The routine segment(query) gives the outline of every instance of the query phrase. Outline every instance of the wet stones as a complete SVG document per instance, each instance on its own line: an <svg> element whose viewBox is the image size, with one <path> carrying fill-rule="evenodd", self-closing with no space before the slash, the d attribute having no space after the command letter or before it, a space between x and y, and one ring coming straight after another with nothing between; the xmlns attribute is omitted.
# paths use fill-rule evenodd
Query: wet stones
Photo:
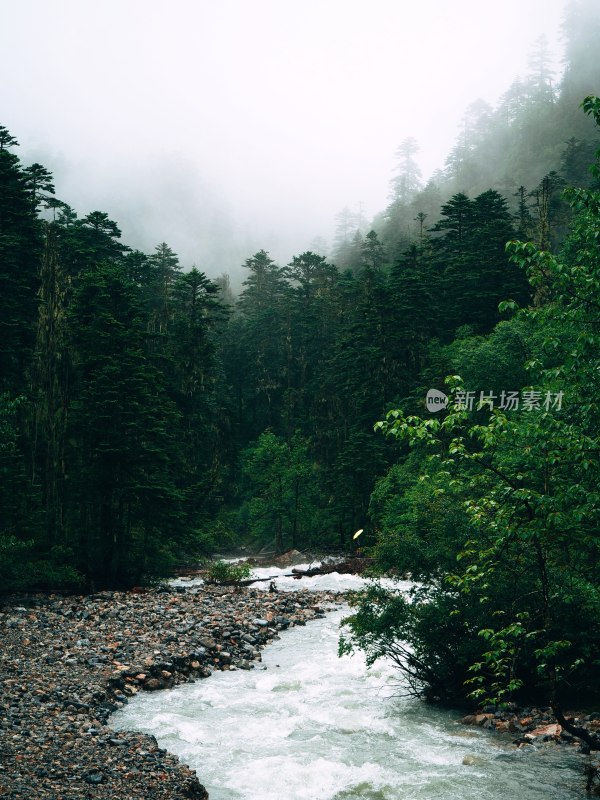
<svg viewBox="0 0 600 800"><path fill-rule="evenodd" d="M484 708L483 712L468 715L459 720L463 725L476 726L502 733L510 734L514 737L511 742L522 750L530 746L553 743L558 744L582 744L576 738L562 729L553 716L551 709L547 708L520 708L513 704L508 709L501 711L495 711L493 706ZM572 722L592 732L596 723L593 715L589 715L584 718L573 717Z"/></svg>
<svg viewBox="0 0 600 800"><path fill-rule="evenodd" d="M158 678L150 678L144 681L143 688L149 691L155 691L161 689L165 687L164 681Z"/></svg>
<svg viewBox="0 0 600 800"><path fill-rule="evenodd" d="M88 772L84 777L84 781L91 785L97 785L103 782L105 778L104 774L98 770L99 771L93 770L95 771Z"/></svg>
<svg viewBox="0 0 600 800"><path fill-rule="evenodd" d="M154 692L186 682L209 677L216 670L254 669L261 658L261 649L286 629L323 615L323 608L338 603L338 596L301 592L290 595L246 589L240 592L215 586L177 592L166 586L156 590L129 593L105 592L83 597L67 597L34 595L5 600L0 612L0 795L20 800L80 800L84 798L140 800L205 800L207 795L195 773L157 745L153 737L128 732L117 733L110 728L110 715L144 691Z"/></svg>

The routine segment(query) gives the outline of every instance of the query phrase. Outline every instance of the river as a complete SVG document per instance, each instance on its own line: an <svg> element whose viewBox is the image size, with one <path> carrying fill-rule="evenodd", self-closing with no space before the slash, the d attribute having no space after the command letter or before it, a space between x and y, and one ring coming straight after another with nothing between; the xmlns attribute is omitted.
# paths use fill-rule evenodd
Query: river
<svg viewBox="0 0 600 800"><path fill-rule="evenodd" d="M339 622L348 610L343 608L285 633L262 652L262 660L253 671L215 672L208 680L138 697L111 718L114 728L135 729L155 735L161 747L169 749L195 770L213 800L457 800L467 798L482 800L555 800L583 796L581 759L570 748L543 746L516 751L507 737L457 724L458 713L439 710L404 695L397 671L385 662L367 668L361 655L337 657ZM341 589L358 586L360 578L335 575L300 581L279 580L279 588Z"/></svg>

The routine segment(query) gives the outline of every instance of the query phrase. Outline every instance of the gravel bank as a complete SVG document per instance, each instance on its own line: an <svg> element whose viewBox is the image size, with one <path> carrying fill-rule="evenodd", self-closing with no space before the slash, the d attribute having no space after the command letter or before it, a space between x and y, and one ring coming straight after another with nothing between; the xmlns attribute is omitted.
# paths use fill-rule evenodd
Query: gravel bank
<svg viewBox="0 0 600 800"><path fill-rule="evenodd" d="M213 670L251 669L260 658L260 649L286 629L324 615L325 610L340 602L339 595L312 592L272 593L250 589L236 590L204 586L199 589L162 589L136 593L105 592L89 596L35 595L3 598L0 618L0 797L23 800L103 799L108 800L203 800L208 796L195 773L157 745L155 738L132 732L115 732L109 725L110 714L141 691L153 691L209 676Z"/></svg>

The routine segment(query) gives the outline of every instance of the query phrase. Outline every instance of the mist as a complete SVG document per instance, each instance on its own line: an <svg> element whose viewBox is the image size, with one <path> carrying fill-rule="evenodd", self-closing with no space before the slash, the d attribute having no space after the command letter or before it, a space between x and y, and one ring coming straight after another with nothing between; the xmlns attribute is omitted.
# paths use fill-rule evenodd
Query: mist
<svg viewBox="0 0 600 800"><path fill-rule="evenodd" d="M194 264L213 277L227 271L238 281L241 262L261 247L282 263L309 247L317 236L332 244L336 215L344 206L370 219L388 203L396 147L409 135L420 143L417 159L425 178L441 167L457 135L466 107L479 97L493 105L517 75L525 75L534 41L546 34L560 72L560 24L566 0L509 0L493 5L469 0L441 0L426 7L398 0L299 2L225 0L220 3L184 0L169 3L109 0L101 4L62 0L48 4L25 0L16 4L1 0L0 61L4 78L0 91L1 121L20 142L19 156L26 164L38 160L54 173L57 196L83 215L93 210L106 211L119 224L126 244L150 253L158 242L167 241L186 267Z"/></svg>

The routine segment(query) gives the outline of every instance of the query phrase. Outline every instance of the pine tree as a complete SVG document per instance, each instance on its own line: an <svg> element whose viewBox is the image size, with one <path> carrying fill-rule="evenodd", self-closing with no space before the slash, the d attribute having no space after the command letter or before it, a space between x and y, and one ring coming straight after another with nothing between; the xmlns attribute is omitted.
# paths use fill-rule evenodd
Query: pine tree
<svg viewBox="0 0 600 800"><path fill-rule="evenodd" d="M148 572L160 572L169 561L182 537L181 497L175 486L177 451L174 439L178 424L178 413L166 396L161 376L149 362L144 351L146 324L141 310L139 293L125 275L121 265L102 262L80 275L69 313L70 341L73 356L72 396L67 434L69 443L68 460L69 528L80 558L80 568L96 586L127 586Z"/></svg>
<svg viewBox="0 0 600 800"><path fill-rule="evenodd" d="M39 471L39 482L43 488L45 547L50 549L63 539L65 519L65 488L66 468L65 457L66 429L69 406L70 355L68 351L67 306L69 294L69 282L60 259L56 223L45 225L44 248L41 263L39 296L40 300L33 377L35 408L34 464Z"/></svg>
<svg viewBox="0 0 600 800"><path fill-rule="evenodd" d="M392 364L390 358L390 326L392 317L384 267L386 257L376 234L372 231L367 237L362 249L361 267L356 277L339 283L341 294L339 306L343 311L330 357L327 361L322 382L330 410L331 419L324 443L328 457L325 479L328 491L334 499L331 510L341 546L347 546L352 533L365 522L369 498L376 476L385 463L384 449L372 432L374 409L384 409L392 393Z"/></svg>
<svg viewBox="0 0 600 800"><path fill-rule="evenodd" d="M398 160L398 164L396 168L397 175L392 180L392 200L405 204L409 203L421 187L421 171L417 163L413 158L419 151L419 145L414 137L406 137L396 151L396 156Z"/></svg>
<svg viewBox="0 0 600 800"><path fill-rule="evenodd" d="M287 307L288 288L279 266L271 259L266 251L261 250L243 264L249 271L238 304L239 324L236 331L237 341L234 345L235 356L230 361L229 381L237 401L236 420L239 431L243 430L245 442L253 440L265 429L271 427L277 432L280 428L284 396L288 385L288 362L290 355L286 341L289 335L289 317Z"/></svg>
<svg viewBox="0 0 600 800"><path fill-rule="evenodd" d="M426 240L420 245L413 245L395 261L390 271L388 282L391 312L389 335L389 355L391 362L391 381L396 397L405 397L412 391L425 364L430 340L438 334L438 316L443 304L437 276L432 266L430 249Z"/></svg>
<svg viewBox="0 0 600 800"><path fill-rule="evenodd" d="M26 179L17 157L10 149L18 144L4 127L0 127L0 390L17 394L23 391L26 385L27 370L30 365L35 341L35 329L37 313L38 268L41 251L41 232L30 197Z"/></svg>
<svg viewBox="0 0 600 800"><path fill-rule="evenodd" d="M511 216L505 199L495 190L487 190L472 200L462 193L455 195L442 207L442 217L431 231L444 234L440 237L432 239L433 256L444 304L440 306L443 322L443 337L449 339L460 325L471 325L476 332L488 332L498 320L498 303L510 296L518 302L526 302L528 291L525 277L509 262L505 253L505 244L515 236Z"/></svg>
<svg viewBox="0 0 600 800"><path fill-rule="evenodd" d="M58 221L64 230L64 240L70 263L68 270L70 274L75 275L96 267L102 263L120 263L129 248L120 242L121 232L116 223L104 212L94 211L79 220L69 207L61 211Z"/></svg>
<svg viewBox="0 0 600 800"><path fill-rule="evenodd" d="M33 209L37 212L40 206L49 196L54 194L54 188L52 174L40 164L35 163L23 170L26 188L30 196Z"/></svg>
<svg viewBox="0 0 600 800"><path fill-rule="evenodd" d="M565 182L557 172L553 171L544 177L538 186L529 195L534 199L531 208L535 220L534 241L541 250L551 249L561 237L566 222L565 215L566 210L560 199L560 191L565 187Z"/></svg>
<svg viewBox="0 0 600 800"><path fill-rule="evenodd" d="M517 198L517 210L513 217L516 223L516 237L522 241L527 241L531 239L534 226L534 222L531 213L529 199L529 195L525 186L519 186L517 191L513 196Z"/></svg>
<svg viewBox="0 0 600 800"><path fill-rule="evenodd" d="M282 274L291 284L288 306L289 331L288 348L288 386L285 403L285 419L287 435L298 429L304 432L314 431L314 421L322 401L322 388L320 380L320 366L330 353L334 337L335 295L338 272L324 257L309 251L297 256L282 270Z"/></svg>
<svg viewBox="0 0 600 800"><path fill-rule="evenodd" d="M332 258L337 267L342 271L348 269L352 271L356 268L356 260L362 239L362 230L364 226L364 220L361 213L352 212L348 207L344 207L341 212L336 215L336 233L332 250Z"/></svg>
<svg viewBox="0 0 600 800"><path fill-rule="evenodd" d="M535 48L530 56L529 63L528 87L531 100L535 103L549 104L555 102L555 93L552 85L553 75L553 71L551 65L551 54L546 36L543 34L535 41Z"/></svg>
<svg viewBox="0 0 600 800"><path fill-rule="evenodd" d="M153 303L154 307L151 322L152 330L161 333L166 331L172 319L172 292L173 286L181 270L178 257L166 243L162 242L155 249L155 253L151 256L150 261L154 273L152 279L153 288L155 296Z"/></svg>
<svg viewBox="0 0 600 800"><path fill-rule="evenodd" d="M227 315L226 307L220 302L218 286L197 269L178 275L174 284L172 301L173 314L168 345L169 359L174 367L168 385L170 395L174 399L180 415L180 424L178 430L181 467L178 482L185 500L185 510L190 530L198 530L215 509L215 497L220 495L224 478L222 463L226 446L223 437L221 408L224 404L221 367L218 359L216 337Z"/></svg>

